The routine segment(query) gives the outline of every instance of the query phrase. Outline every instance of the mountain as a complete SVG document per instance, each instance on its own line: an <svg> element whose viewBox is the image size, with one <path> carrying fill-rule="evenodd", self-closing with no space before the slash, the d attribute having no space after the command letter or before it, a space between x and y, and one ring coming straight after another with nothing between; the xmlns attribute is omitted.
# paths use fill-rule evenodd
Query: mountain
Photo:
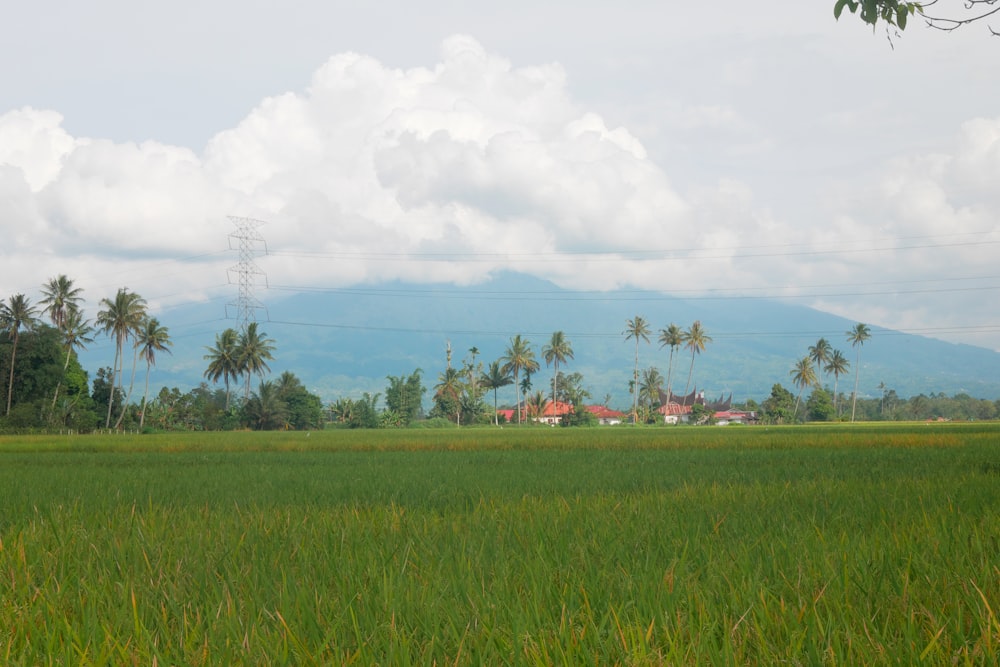
<svg viewBox="0 0 1000 667"><path fill-rule="evenodd" d="M533 380L536 388L547 389L551 376L539 352L554 330L563 330L573 346L574 357L563 370L582 374L595 402L610 394L613 407L631 404L628 384L632 377L634 343L624 341L625 321L639 314L651 324L650 344L640 344L640 369L655 365L666 377L669 352L656 342L659 330L673 322L684 328L699 319L713 340L695 361L692 383L711 397L733 394L735 400L766 398L775 382L791 388L790 368L822 336L851 361L850 374L840 377L839 390L848 394L853 388L856 353L844 335L856 322L798 305L756 298L680 299L650 291L574 292L533 277L508 272L477 286L395 284L286 293L260 290L268 312L259 316L260 326L276 343L275 375L289 369L325 400L385 390L387 375L402 375L422 368L428 389L446 365L446 347L450 340L453 365L460 366L474 345L484 366L502 355L510 337L519 333L531 340L542 368ZM990 350L901 333L872 326L873 337L861 348L860 396L879 396L881 383L905 397L922 393L966 393L979 398L1000 398L1000 354ZM216 333L236 322L224 319L224 307L214 302L177 307L157 315L174 335L173 355L160 355L151 380L153 387L174 386L187 389L203 380L205 346L212 345ZM82 364L92 372L111 363L111 345L99 345L82 355ZM684 391L692 356L683 348L676 352L673 386L677 393ZM500 400L513 401L514 392L508 387Z"/></svg>

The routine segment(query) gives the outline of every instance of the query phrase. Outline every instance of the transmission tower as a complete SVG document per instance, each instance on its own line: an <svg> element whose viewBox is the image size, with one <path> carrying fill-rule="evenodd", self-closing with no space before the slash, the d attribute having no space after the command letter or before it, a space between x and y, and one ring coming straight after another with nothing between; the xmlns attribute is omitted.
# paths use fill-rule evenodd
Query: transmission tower
<svg viewBox="0 0 1000 667"><path fill-rule="evenodd" d="M233 216L228 216L237 229L229 235L230 250L238 250L239 264L228 269L229 281L233 282L232 274L236 273L239 290L237 301L227 304L227 317L230 317L230 307L235 309L240 331L245 332L249 323L256 320L256 310L266 311L266 307L253 295L255 285L261 282L267 287L266 275L256 264L253 258L262 250L262 254L267 255L266 242L256 229L266 222L250 218Z"/></svg>

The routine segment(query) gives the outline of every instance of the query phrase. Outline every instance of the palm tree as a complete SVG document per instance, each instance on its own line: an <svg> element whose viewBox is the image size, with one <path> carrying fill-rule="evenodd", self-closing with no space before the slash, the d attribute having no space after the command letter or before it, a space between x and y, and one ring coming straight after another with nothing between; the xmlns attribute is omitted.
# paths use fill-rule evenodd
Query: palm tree
<svg viewBox="0 0 1000 667"><path fill-rule="evenodd" d="M331 418L335 423L350 423L354 406L354 401L348 398L339 398L329 406Z"/></svg>
<svg viewBox="0 0 1000 667"><path fill-rule="evenodd" d="M488 370L480 379L484 387L488 389L492 389L494 393L494 409L495 425L499 426L497 407L497 392L498 388L510 385L514 382L509 373L504 371L501 367L500 361L495 361L490 363Z"/></svg>
<svg viewBox="0 0 1000 667"><path fill-rule="evenodd" d="M221 333L216 335L215 347L206 347L209 353L202 357L210 362L203 376L216 384L222 378L226 391L226 412L230 407L230 381L236 381L240 376L239 355L239 339L237 331L232 328L228 328Z"/></svg>
<svg viewBox="0 0 1000 667"><path fill-rule="evenodd" d="M797 410L804 387L817 385L818 380L816 371L813 365L813 360L809 355L797 361L790 373L793 383L799 388L799 392L797 396L793 415L797 416Z"/></svg>
<svg viewBox="0 0 1000 667"><path fill-rule="evenodd" d="M268 381L262 381L259 386L258 391L254 393L252 397L248 397L246 405L246 414L252 428L256 430L272 430L281 428L285 426L288 413L286 403L281 399L279 388L275 383Z"/></svg>
<svg viewBox="0 0 1000 667"><path fill-rule="evenodd" d="M531 390L533 385L531 379L532 372L526 370L524 378L520 382L520 388L522 395L527 395Z"/></svg>
<svg viewBox="0 0 1000 667"><path fill-rule="evenodd" d="M17 348L21 329L31 330L36 324L36 312L29 299L22 294L17 294L10 297L7 303L0 303L0 329L7 331L12 342L9 379L7 393L6 409L5 414L10 413L12 403L13 383Z"/></svg>
<svg viewBox="0 0 1000 667"><path fill-rule="evenodd" d="M547 365L553 365L554 369L552 393L552 400L554 406L556 402L557 386L560 363L566 364L567 359L573 359L574 355L571 344L562 331L557 331L552 334L550 341L542 349L542 355Z"/></svg>
<svg viewBox="0 0 1000 667"><path fill-rule="evenodd" d="M691 351L692 355L688 378L685 390L685 404L690 385L696 355L704 351L707 344L712 342L712 338L708 336L701 324L697 319L687 331L683 332L682 336L685 347Z"/></svg>
<svg viewBox="0 0 1000 667"><path fill-rule="evenodd" d="M61 274L55 278L51 278L42 288L43 299L39 303L45 306L42 312L48 314L53 325L59 330L63 330L69 313L79 308L79 304L82 299L80 295L82 288L74 288L72 280Z"/></svg>
<svg viewBox="0 0 1000 667"><path fill-rule="evenodd" d="M140 326L145 316L146 302L142 297L126 288L119 288L114 300L102 299L100 305L104 308L97 313L96 324L104 334L113 337L115 341L115 358L112 369L112 384L110 396L114 398L116 388L120 387L120 376L124 343ZM113 400L109 399L105 428L110 428ZM123 415L127 405L123 405L122 410Z"/></svg>
<svg viewBox="0 0 1000 667"><path fill-rule="evenodd" d="M847 340L851 343L852 347L856 347L857 351L855 369L855 381L854 392L852 398L852 415L851 422L853 423L855 419L856 402L858 387L860 364L860 350L865 341L869 340L872 336L870 328L865 323L858 323L850 330L846 332Z"/></svg>
<svg viewBox="0 0 1000 667"><path fill-rule="evenodd" d="M279 377L277 381L277 389L279 397L285 400L291 395L303 388L302 382L293 372L286 370Z"/></svg>
<svg viewBox="0 0 1000 667"><path fill-rule="evenodd" d="M173 344L169 337L168 328L161 325L157 318L147 318L136 339L136 346L139 350L139 355L147 364L144 391L140 416L140 430L143 426L148 394L148 384L151 366L155 365L155 356L157 351L170 353L169 347Z"/></svg>
<svg viewBox="0 0 1000 667"><path fill-rule="evenodd" d="M663 377L659 370L653 366L644 370L641 377L639 388L639 392L643 398L643 403L651 409L655 403L659 400L659 394L663 385Z"/></svg>
<svg viewBox="0 0 1000 667"><path fill-rule="evenodd" d="M522 423L522 415L521 410L524 392L518 381L521 371L525 371L529 376L540 368L529 341L518 334L513 337L500 361L503 362L502 372L513 376L515 386L522 391L517 400L518 423Z"/></svg>
<svg viewBox="0 0 1000 667"><path fill-rule="evenodd" d="M64 376L74 347L84 348L84 343L93 342L88 336L91 330L88 323L79 313L79 304L82 299L80 295L82 288L73 287L73 281L62 274L42 285L43 298L39 303L45 306L42 312L48 314L52 323L63 336L66 353L63 372ZM52 400L52 409L54 412L61 386L62 377L60 377ZM71 334L67 331L71 326L74 330Z"/></svg>
<svg viewBox="0 0 1000 667"><path fill-rule="evenodd" d="M540 389L533 395L525 399L525 406L528 416L533 418L537 421L541 419L544 415L545 409L548 404L548 400Z"/></svg>
<svg viewBox="0 0 1000 667"><path fill-rule="evenodd" d="M447 367L443 373L439 374L439 381L435 388L436 391L435 398L439 400L439 404L449 401L454 405L456 420L456 424L460 427L462 403L461 401L462 385L460 372L456 369Z"/></svg>
<svg viewBox="0 0 1000 667"><path fill-rule="evenodd" d="M67 370L70 359L75 349L85 349L86 345L94 341L90 336L93 330L88 321L84 319L82 313L74 307L67 312L61 328L63 347L67 353L64 362L63 375ZM58 399L62 378L60 378L55 391L52 404L52 410L54 410Z"/></svg>
<svg viewBox="0 0 1000 667"><path fill-rule="evenodd" d="M849 362L840 350L834 349L823 370L827 373L833 374L835 378L834 395L834 408L835 414L839 419L839 412L837 408L837 404L839 376L847 372L850 366Z"/></svg>
<svg viewBox="0 0 1000 667"><path fill-rule="evenodd" d="M832 353L832 346L826 339L821 337L816 344L808 347L808 355L810 359L816 366L818 373L822 373L826 363L828 362Z"/></svg>
<svg viewBox="0 0 1000 667"><path fill-rule="evenodd" d="M478 401L479 396L478 396L476 360L480 352L478 347L474 346L468 349L472 360L471 361L468 367L469 381L473 399L474 401Z"/></svg>
<svg viewBox="0 0 1000 667"><path fill-rule="evenodd" d="M249 401L250 391L250 381L253 374L263 377L264 373L270 371L267 361L273 360L274 340L267 337L266 333L258 331L257 322L250 322L240 338L237 347L238 373L247 375L245 397Z"/></svg>
<svg viewBox="0 0 1000 667"><path fill-rule="evenodd" d="M672 374L674 351L684 343L683 332L680 327L673 323L666 328L660 330L660 335L658 339L661 349L668 345L670 349L670 355L668 365L668 373L666 385L668 400L669 402L672 391Z"/></svg>
<svg viewBox="0 0 1000 667"><path fill-rule="evenodd" d="M633 400L633 407L632 416L633 424L637 422L638 392L639 379L638 362L638 351L640 339L649 344L649 335L650 331L649 326L645 319L638 315L633 318L626 321L626 328L624 332L626 342L633 339L635 340L635 356L633 380L632 384Z"/></svg>

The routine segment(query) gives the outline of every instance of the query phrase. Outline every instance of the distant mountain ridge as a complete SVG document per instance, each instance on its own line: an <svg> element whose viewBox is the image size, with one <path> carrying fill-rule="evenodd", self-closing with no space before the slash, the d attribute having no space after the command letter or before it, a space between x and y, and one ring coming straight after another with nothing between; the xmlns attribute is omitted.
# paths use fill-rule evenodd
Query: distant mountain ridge
<svg viewBox="0 0 1000 667"><path fill-rule="evenodd" d="M649 291L575 292L527 275L504 273L482 284L465 287L392 283L333 290L304 291L287 296L275 291L260 293L268 308L268 319L261 318L261 328L277 342L273 373L291 370L312 390L326 400L385 390L387 375L402 375L422 368L428 389L446 366L446 344L452 344L452 365L459 366L474 346L483 365L502 356L510 336L520 333L531 341L542 368L533 380L535 388L547 389L551 374L541 357L541 348L555 330L565 331L575 355L562 370L581 373L596 403L610 393L612 406L626 406L632 401L627 386L632 377L634 345L622 336L626 320L640 314L650 323L650 344L640 344L640 369L655 365L666 378L669 350L657 344L658 331L673 322L684 328L699 319L713 340L696 359L691 383L713 397L732 393L735 401L766 398L775 382L791 388L790 368L822 336L851 361L850 374L840 377L839 391L852 391L856 350L846 341L846 333L856 322L795 304L763 299L682 299ZM860 396L878 396L880 382L901 396L943 392L992 399L1000 397L1000 354L990 350L905 334L872 326L873 337L861 348ZM215 333L174 339L173 356L159 356L151 382L156 386L192 387L203 379L205 346L213 344ZM218 303L181 306L158 315L165 325L225 317ZM683 393L692 356L682 348L675 355L673 389ZM111 360L89 358L85 352L84 365L91 373ZM514 389L501 390L501 401L513 402ZM217 331L236 323L219 319ZM833 377L823 379L832 389Z"/></svg>

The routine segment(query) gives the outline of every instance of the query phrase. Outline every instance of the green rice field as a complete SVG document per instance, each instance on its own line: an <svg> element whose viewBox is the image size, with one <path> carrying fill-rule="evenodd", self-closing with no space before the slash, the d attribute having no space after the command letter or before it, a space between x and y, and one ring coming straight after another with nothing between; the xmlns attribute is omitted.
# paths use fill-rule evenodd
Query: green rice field
<svg viewBox="0 0 1000 667"><path fill-rule="evenodd" d="M0 437L0 664L9 665L508 665L998 664L1000 658L1000 423L877 426L414 430L89 436Z"/></svg>

